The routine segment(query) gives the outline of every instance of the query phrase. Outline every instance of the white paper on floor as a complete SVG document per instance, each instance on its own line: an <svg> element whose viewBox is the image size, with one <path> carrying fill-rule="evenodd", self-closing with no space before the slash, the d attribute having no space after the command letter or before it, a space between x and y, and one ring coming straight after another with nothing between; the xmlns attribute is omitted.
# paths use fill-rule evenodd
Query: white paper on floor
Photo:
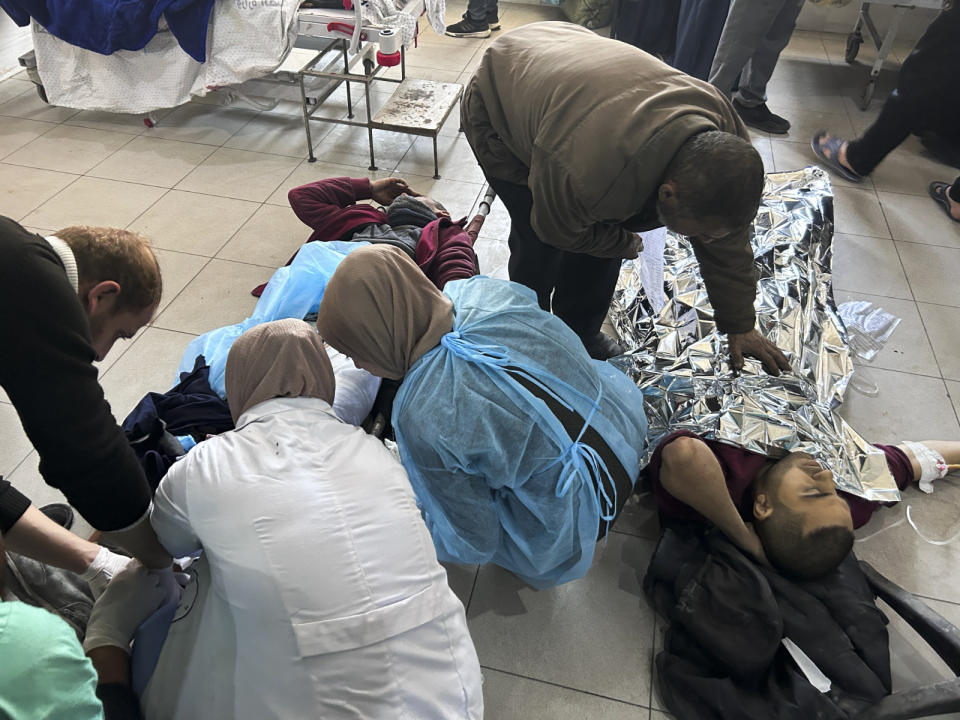
<svg viewBox="0 0 960 720"><path fill-rule="evenodd" d="M662 227L652 231L642 233L643 247L639 258L641 283L655 314L659 314L666 302L663 284L664 280L664 253L666 234L666 228Z"/></svg>

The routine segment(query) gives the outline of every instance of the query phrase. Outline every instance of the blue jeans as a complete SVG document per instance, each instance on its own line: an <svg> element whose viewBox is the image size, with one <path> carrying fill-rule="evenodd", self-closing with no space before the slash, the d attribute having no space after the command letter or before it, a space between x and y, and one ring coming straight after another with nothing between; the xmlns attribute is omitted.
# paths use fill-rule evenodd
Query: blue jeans
<svg viewBox="0 0 960 720"><path fill-rule="evenodd" d="M468 3L464 18L478 22L482 22L486 21L487 17L497 17L498 9L498 4L497 0L468 0Z"/></svg>

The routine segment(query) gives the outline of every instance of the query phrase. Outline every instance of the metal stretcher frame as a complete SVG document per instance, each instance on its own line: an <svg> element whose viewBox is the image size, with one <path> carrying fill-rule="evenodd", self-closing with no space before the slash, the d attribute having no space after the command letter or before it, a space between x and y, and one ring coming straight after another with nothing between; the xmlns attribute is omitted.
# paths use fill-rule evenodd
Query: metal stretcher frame
<svg viewBox="0 0 960 720"><path fill-rule="evenodd" d="M873 64L865 87L860 99L859 106L862 111L867 109L874 95L877 80L884 62L892 48L901 20L907 11L917 8L940 10L944 5L943 0L862 0L859 15L854 28L847 38L845 60L849 65L854 62L864 41L863 28L865 27L878 52L877 57ZM891 6L896 10L885 35L881 38L869 10L874 5Z"/></svg>
<svg viewBox="0 0 960 720"><path fill-rule="evenodd" d="M310 119L325 122L367 128L371 171L377 170L373 140L373 127L370 106L370 84L376 80L400 84L406 77L406 49L401 46L401 76L399 80L380 76L383 68L367 56L362 57L363 74L351 72L349 52L349 43L347 38L333 38L297 73L300 87L305 130L308 150L308 162L316 162L312 141ZM339 119L323 116L313 117L322 106L322 101L341 83L345 83L348 109L347 119ZM337 81L319 102L308 102L306 83L307 77L323 78ZM361 83L363 86L366 122L353 121L354 115L351 91L351 82ZM329 66L324 69L317 69L317 65L330 53L338 50L342 53L343 63L343 72L333 71ZM436 152L436 137L434 143Z"/></svg>
<svg viewBox="0 0 960 720"><path fill-rule="evenodd" d="M960 710L960 630L913 595L886 578L865 561L858 561L875 595L886 603L922 637L957 677L929 685L903 690L889 695L865 710L852 716L852 720L904 720Z"/></svg>
<svg viewBox="0 0 960 720"><path fill-rule="evenodd" d="M373 46L368 44L351 57L351 46L346 38L330 38L325 45L318 48L318 53L297 72L308 151L308 162L315 162L310 125L311 120L367 128L371 172L377 170L373 136L373 129L398 132L431 138L433 147L434 179L440 179L438 140L439 133L462 94L462 86L458 84L408 79L406 73L406 48L400 47L400 79L382 77L383 66L374 62L369 53ZM346 85L348 112L347 119L316 115L324 99L342 83ZM370 105L370 86L375 81L395 83L399 87L376 116L372 116ZM353 98L351 92L351 83L359 83L363 85L365 122L354 120ZM328 80L330 84L319 99L310 97L308 91L308 79ZM363 74L351 71L351 64L356 64L358 60L362 63ZM337 53L342 55L343 69L338 69ZM332 56L334 61L320 68L324 60Z"/></svg>
<svg viewBox="0 0 960 720"><path fill-rule="evenodd" d="M299 30L297 46L317 50L316 55L297 72L308 152L308 162L315 162L310 121L314 120L336 124L367 128L371 172L377 170L373 134L374 129L398 132L432 138L435 178L439 178L438 134L462 92L462 86L406 79L406 48L401 44L399 52L400 79L384 77L379 52L375 63L372 50L376 45L378 27L364 23L360 2L356 0L343 0L344 9L301 9L298 15ZM348 110L346 118L335 118L317 114L324 101L341 83L345 84ZM398 84L398 89L374 117L370 107L370 87L375 80ZM365 122L355 121L351 83L360 83L363 87ZM414 17L420 17L426 9L423 0L412 0L403 5L403 11ZM308 85L317 80L330 81L319 97L312 97ZM362 65L362 75L350 69L358 64ZM342 71L336 57L342 55Z"/></svg>

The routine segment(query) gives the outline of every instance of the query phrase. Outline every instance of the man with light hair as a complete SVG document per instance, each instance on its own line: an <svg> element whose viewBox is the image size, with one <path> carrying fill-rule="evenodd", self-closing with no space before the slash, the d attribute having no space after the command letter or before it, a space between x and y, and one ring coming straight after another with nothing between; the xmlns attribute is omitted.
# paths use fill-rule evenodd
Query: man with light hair
<svg viewBox="0 0 960 720"><path fill-rule="evenodd" d="M0 381L40 459L40 472L47 484L60 490L86 520L112 542L123 547L150 568L170 567L170 558L157 541L149 522L151 492L141 467L104 397L94 360L103 360L117 340L130 338L151 320L158 306L162 288L159 264L146 239L118 228L68 227L46 238L29 231L7 217L0 217L0 333L6 350L0 354ZM9 483L0 477L0 529L9 550L80 574L98 595L112 575L124 566L128 559L77 536L46 516Z"/></svg>

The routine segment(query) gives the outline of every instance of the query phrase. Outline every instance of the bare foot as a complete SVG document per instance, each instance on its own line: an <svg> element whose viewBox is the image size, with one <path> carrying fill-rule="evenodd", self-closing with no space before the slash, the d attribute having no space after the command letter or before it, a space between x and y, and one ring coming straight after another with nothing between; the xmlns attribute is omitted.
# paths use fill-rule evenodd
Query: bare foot
<svg viewBox="0 0 960 720"><path fill-rule="evenodd" d="M841 165L855 175L860 175L857 171L852 168L847 159L847 150L849 143L844 141L839 150L836 158ZM831 158L831 153L826 144L826 142L833 137L829 133L825 133L822 137L821 149L825 157Z"/></svg>
<svg viewBox="0 0 960 720"><path fill-rule="evenodd" d="M855 170L854 170L850 164L847 159L847 151L849 143L845 141L838 152L838 160L840 164L848 170L856 174L860 174Z"/></svg>
<svg viewBox="0 0 960 720"><path fill-rule="evenodd" d="M950 215L956 220L960 221L960 202L955 201L950 197L949 188L946 192L946 196L949 203L950 209Z"/></svg>

